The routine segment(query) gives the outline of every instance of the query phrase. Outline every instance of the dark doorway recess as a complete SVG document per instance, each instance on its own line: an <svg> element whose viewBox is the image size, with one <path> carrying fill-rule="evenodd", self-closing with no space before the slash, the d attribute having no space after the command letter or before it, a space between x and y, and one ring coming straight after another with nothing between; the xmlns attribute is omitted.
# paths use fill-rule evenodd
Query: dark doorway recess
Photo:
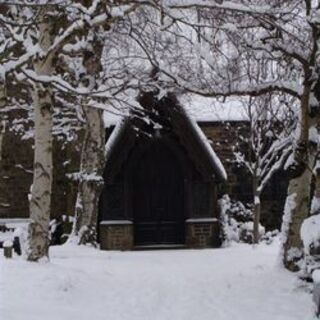
<svg viewBox="0 0 320 320"><path fill-rule="evenodd" d="M184 180L183 171L177 157L171 148L165 142L160 139L155 139L139 150L138 149L130 171L129 190L131 190L132 212L134 227L134 237L135 245L176 244L182 244L185 242L184 187Z"/></svg>

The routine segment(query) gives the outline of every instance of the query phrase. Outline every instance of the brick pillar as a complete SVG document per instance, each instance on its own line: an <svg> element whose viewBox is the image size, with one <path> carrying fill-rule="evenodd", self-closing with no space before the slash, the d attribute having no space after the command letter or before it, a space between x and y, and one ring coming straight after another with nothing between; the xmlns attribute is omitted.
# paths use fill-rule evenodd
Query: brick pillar
<svg viewBox="0 0 320 320"><path fill-rule="evenodd" d="M192 248L202 248L221 247L220 230L219 221L215 218L194 218L186 220L186 243L187 247Z"/></svg>
<svg viewBox="0 0 320 320"><path fill-rule="evenodd" d="M106 221L101 221L99 226L100 230L100 246L101 250L132 250L134 242L133 239L133 225L132 221L124 220L114 220Z"/></svg>

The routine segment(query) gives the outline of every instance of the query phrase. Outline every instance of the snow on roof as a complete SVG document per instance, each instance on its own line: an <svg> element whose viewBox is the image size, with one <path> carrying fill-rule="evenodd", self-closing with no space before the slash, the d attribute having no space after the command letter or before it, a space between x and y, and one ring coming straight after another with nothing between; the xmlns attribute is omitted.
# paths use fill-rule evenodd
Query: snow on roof
<svg viewBox="0 0 320 320"><path fill-rule="evenodd" d="M248 114L244 106L243 101L236 97L232 98L228 98L225 102L220 102L213 98L209 98L203 97L196 95L191 95L184 95L179 98L180 104L186 109L187 113L191 116L198 122L202 122L235 121L248 121Z"/></svg>
<svg viewBox="0 0 320 320"><path fill-rule="evenodd" d="M209 166L213 169L212 174L218 176L222 180L227 180L227 174L222 163L210 144L207 138L197 123L197 121L188 113L186 109L179 104L180 111L179 114L183 117L174 117L175 121L184 119L188 125L186 126L193 132L193 136L196 140L206 156ZM105 146L107 161L110 157L113 149L119 140L126 126L128 117L123 116L117 119L117 123L108 140ZM110 126L110 117L108 120L108 114L105 113L105 120L106 124Z"/></svg>
<svg viewBox="0 0 320 320"><path fill-rule="evenodd" d="M129 114L129 109L127 108L116 108L110 105L106 107L106 111L104 111L103 118L105 126L105 128L112 127L110 126L115 126L121 119Z"/></svg>
<svg viewBox="0 0 320 320"><path fill-rule="evenodd" d="M186 112L186 115L199 139L199 141L202 145L209 157L212 166L215 167L221 177L225 180L227 180L227 174L223 165L220 159L215 152L209 142L207 138L195 120Z"/></svg>
<svg viewBox="0 0 320 320"><path fill-rule="evenodd" d="M106 160L110 159L109 158L110 152L114 146L117 142L117 140L125 126L126 122L126 118L124 117L120 117L118 121L116 123L115 127L112 132L105 145L105 150Z"/></svg>
<svg viewBox="0 0 320 320"><path fill-rule="evenodd" d="M179 97L179 101L182 107L184 107L188 115L189 115L198 122L208 122L231 121L248 121L248 115L242 101L238 98L230 98L224 102L220 102L213 98L207 98L196 95L191 95L190 94ZM106 128L112 126L116 125L119 120L124 116L128 115L129 111L128 109L121 109L121 110L111 107L110 106L108 111L104 112L104 122Z"/></svg>

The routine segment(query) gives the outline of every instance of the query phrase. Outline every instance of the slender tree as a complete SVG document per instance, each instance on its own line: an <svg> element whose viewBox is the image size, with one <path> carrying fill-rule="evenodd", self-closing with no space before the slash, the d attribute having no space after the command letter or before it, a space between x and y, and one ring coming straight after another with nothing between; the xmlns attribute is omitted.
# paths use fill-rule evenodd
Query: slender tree
<svg viewBox="0 0 320 320"><path fill-rule="evenodd" d="M79 187L76 204L75 223L72 237L78 235L79 239L76 241L80 244L91 243L96 243L96 228L98 217L98 208L99 198L103 185L103 173L105 161L105 153L104 149L105 139L105 129L103 119L103 109L91 107L88 99L84 98L82 101L82 108L85 120L85 134L82 148ZM93 29L91 31L91 41L88 41L87 46L83 55L83 59L82 63L86 71L86 75L82 80L84 84L89 90L93 90L97 88L97 76L102 69L101 62L101 58L103 49L103 45L96 35Z"/></svg>
<svg viewBox="0 0 320 320"><path fill-rule="evenodd" d="M296 124L294 112L292 109L293 100L289 101L291 108L287 104L279 103L279 97L273 97L269 95L256 98L249 98L249 101L245 102L243 107L245 116L248 120L249 128L240 134L238 138L237 146L234 153L237 164L246 168L252 179L253 209L254 222L253 225L253 242L258 244L260 236L259 231L261 209L261 196L266 186L277 171L283 168L286 161L292 151L292 147L294 143L294 129Z"/></svg>

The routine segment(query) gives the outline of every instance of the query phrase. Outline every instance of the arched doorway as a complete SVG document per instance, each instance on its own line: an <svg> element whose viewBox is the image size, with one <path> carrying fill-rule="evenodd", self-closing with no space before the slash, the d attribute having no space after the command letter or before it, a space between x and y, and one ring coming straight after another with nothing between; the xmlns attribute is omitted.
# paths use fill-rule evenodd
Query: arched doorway
<svg viewBox="0 0 320 320"><path fill-rule="evenodd" d="M135 245L176 244L181 244L185 242L185 218L184 197L185 191L183 170L179 160L172 148L164 141L160 139L155 139L142 147L134 158L134 162L131 168L131 179L130 187L132 211L134 230L134 239Z"/></svg>

